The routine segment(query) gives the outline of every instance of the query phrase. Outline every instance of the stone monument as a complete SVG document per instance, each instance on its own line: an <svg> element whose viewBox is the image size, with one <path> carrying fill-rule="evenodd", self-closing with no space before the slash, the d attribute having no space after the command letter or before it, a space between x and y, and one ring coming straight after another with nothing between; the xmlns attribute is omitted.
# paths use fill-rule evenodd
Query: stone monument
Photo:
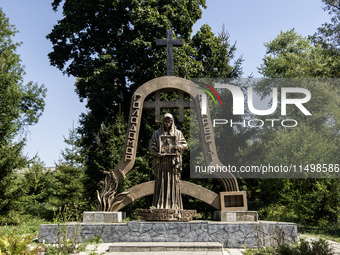
<svg viewBox="0 0 340 255"><path fill-rule="evenodd" d="M105 172L105 180L101 182L102 190L98 194L98 205L97 212L84 213L84 223L72 223L68 224L69 235L76 231L78 225L81 225L79 239L86 240L100 234L104 242L206 242L219 242L222 246L231 248L256 247L259 232L264 239L269 240L275 228L275 233L287 233L287 241L297 241L297 225L292 223L258 222L257 212L248 212L246 192L240 191L237 180L233 174L228 172L216 174L224 189L217 193L198 185L180 179L181 171L181 155L187 145L184 136L173 126L173 116L165 115L161 123L160 109L178 109L178 117L179 123L184 123L184 109L195 109L197 113L201 112L201 103L203 91L192 81L172 76L172 47L181 45L182 41L178 39L172 39L172 30L167 32L167 39L156 40L158 45L167 45L168 59L168 76L156 78L145 83L136 90L132 97L125 144L122 159L115 168ZM155 123L160 124L161 128L155 131L150 141L150 150L154 157L155 180L139 184L121 193L115 194L119 184L133 168L135 161L143 109L155 110ZM197 114L197 118L204 159L207 166L222 165L217 155L214 135L209 110L203 115ZM198 216L196 211L184 210L181 199L181 194L187 195L200 200L215 208L215 221L190 221L193 217ZM132 221L125 223L119 223L126 215L121 211L132 202L143 197L152 195L154 209L142 209L138 212L141 217L148 217L149 221ZM52 224L40 225L39 242L57 243L58 225ZM177 93L178 101L161 101L161 93L168 92ZM151 96L155 101L145 100Z"/></svg>
<svg viewBox="0 0 340 255"><path fill-rule="evenodd" d="M157 169L155 173L156 180L140 184L116 195L116 190L120 181L133 169L136 154L142 111L144 109L155 109L155 122L161 124L161 119L160 115L161 109L178 109L178 117L179 123L184 123L184 109L191 109L195 108L196 112L201 112L201 102L202 92L197 85L190 81L177 77L173 77L173 46L179 46L183 44L182 40L172 38L172 30L167 30L167 39L157 39L157 45L163 46L167 46L167 72L168 76L154 79L146 83L139 87L132 97L128 127L124 153L122 161L112 170L105 172L106 176L105 180L101 183L103 186L102 190L98 195L99 202L98 207L98 211L112 212L117 212L123 209L127 205L135 200L148 195L153 195L155 200L159 198L158 192L162 192L157 186L160 182ZM182 210L181 199L180 194L185 194L201 200L209 204L217 209L216 219L223 220L225 212L228 211L230 216L231 211L244 211L243 215L247 213L247 204L246 193L239 190L238 184L236 179L232 173L220 173L215 174L225 189L218 194L197 185L179 180L181 163L178 163L175 168L178 169L178 177L172 179L177 182L175 191L177 195L172 195L176 201L174 206L160 201L158 205L154 200L154 208L158 210L170 209L175 210ZM223 165L218 158L210 116L208 111L206 115L202 116L198 113L198 118L204 157L207 165ZM176 160L181 159L181 153L185 145L173 144L179 142L173 135L169 135L160 139L164 150L171 148L168 152L162 152L157 156L160 144L157 142L151 145L151 153L155 156L154 167L158 167L157 162L163 161L163 156L158 157L164 153L164 160ZM178 94L178 101L161 101L160 96L163 91L170 91ZM149 211L139 211L138 213L143 219ZM149 95L154 95L155 101L147 101L145 100ZM154 133L160 136L162 127ZM175 149L171 146L179 146L183 148ZM173 216L163 216L168 218L174 220ZM159 137L150 139L159 141ZM177 211L174 211L175 214L181 214ZM197 212L189 212L194 215ZM252 216L257 212L251 212ZM257 219L257 215L252 218ZM164 162L160 164L167 165ZM152 146L157 149L155 151Z"/></svg>

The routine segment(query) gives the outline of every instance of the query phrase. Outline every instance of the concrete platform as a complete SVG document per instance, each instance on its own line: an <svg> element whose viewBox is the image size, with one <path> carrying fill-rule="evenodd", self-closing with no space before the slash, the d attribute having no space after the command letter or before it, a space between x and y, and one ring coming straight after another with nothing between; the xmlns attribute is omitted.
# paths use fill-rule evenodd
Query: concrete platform
<svg viewBox="0 0 340 255"><path fill-rule="evenodd" d="M288 241L297 241L297 225L293 223L283 223L259 221L260 222L241 222L233 223L227 222L205 221L175 222L154 222L132 221L125 223L72 223L65 225L48 224L40 226L39 237L38 241L48 243L56 243L61 228L68 227L68 239L74 239L74 233L79 232L78 241L80 242L91 239L100 234L104 243L125 242L218 242L225 248L243 248L245 244L249 248L257 248L257 239L259 238L269 243L269 231L280 232L283 228Z"/></svg>
<svg viewBox="0 0 340 255"><path fill-rule="evenodd" d="M148 251L150 252L113 252L105 253L105 255L242 255L242 253L238 254L236 254L225 252L224 253L220 251L219 252L215 251L170 251L156 252L152 252Z"/></svg>
<svg viewBox="0 0 340 255"><path fill-rule="evenodd" d="M101 244L88 245L86 251L78 253L81 255L87 255L91 253L110 255L148 255L152 254L157 255L242 255L245 249L238 249L228 248L223 250L223 253L214 251L174 251L152 252L109 252L109 247L114 243L99 243ZM340 244L331 240L327 240L331 245L335 254L340 254ZM317 240L320 238L316 236L304 235L299 234L299 239L303 238L309 241Z"/></svg>
<svg viewBox="0 0 340 255"><path fill-rule="evenodd" d="M109 252L153 252L174 251L208 251L223 252L223 246L218 242L117 242L109 246Z"/></svg>

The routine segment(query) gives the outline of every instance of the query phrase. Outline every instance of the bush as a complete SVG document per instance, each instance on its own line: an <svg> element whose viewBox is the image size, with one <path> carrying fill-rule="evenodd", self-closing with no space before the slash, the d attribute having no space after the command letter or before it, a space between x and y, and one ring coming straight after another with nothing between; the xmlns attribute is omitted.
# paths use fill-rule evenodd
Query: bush
<svg viewBox="0 0 340 255"><path fill-rule="evenodd" d="M19 225L21 221L20 213L16 211L11 210L7 215L0 216L0 226L12 225L15 226Z"/></svg>
<svg viewBox="0 0 340 255"><path fill-rule="evenodd" d="M30 245L35 237L34 235L27 235L23 236L19 235L15 230L12 233L8 234L4 234L0 231L0 255L15 254L24 254L28 255L32 254L38 254L41 250L42 252L42 248L41 246L31 247Z"/></svg>
<svg viewBox="0 0 340 255"><path fill-rule="evenodd" d="M272 254L279 255L333 255L334 253L328 242L322 239L320 239L316 241L309 242L305 240L300 240L302 241L298 244L292 245L291 246L287 245L282 245L275 247L272 246L259 249L246 249L244 253L242 254L247 255L274 255Z"/></svg>

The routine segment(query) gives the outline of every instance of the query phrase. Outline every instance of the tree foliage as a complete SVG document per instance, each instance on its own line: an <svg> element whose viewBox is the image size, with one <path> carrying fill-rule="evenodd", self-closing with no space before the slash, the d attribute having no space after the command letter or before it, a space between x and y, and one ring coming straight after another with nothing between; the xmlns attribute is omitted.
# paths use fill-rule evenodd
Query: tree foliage
<svg viewBox="0 0 340 255"><path fill-rule="evenodd" d="M305 116L299 109L292 107L288 109L289 113L285 117L295 119L299 122L297 128L277 128L267 129L249 144L247 149L241 151L241 158L246 159L247 164L293 165L307 167L313 164L337 164L339 156L339 118L340 92L336 81L328 78L338 77L338 54L332 54L330 50L320 43L313 42L311 38L302 37L293 29L286 32L282 32L273 40L265 44L267 48L263 63L259 69L260 73L271 79L257 83L256 91L263 97L270 95L273 87L297 87L308 89L311 93L312 97L310 101L304 105L311 112L312 116ZM306 178L288 179L260 179L243 181L254 207L260 211L261 216L274 220L288 220L306 224L320 225L335 224L339 223L339 214L340 204L336 194L340 183L335 179L308 179L306 174ZM282 118L279 112L274 117Z"/></svg>
<svg viewBox="0 0 340 255"><path fill-rule="evenodd" d="M317 44L321 44L325 48L332 53L335 53L339 49L340 43L339 31L340 25L340 2L337 0L321 0L324 4L323 9L328 12L331 17L331 21L325 23L320 27L318 29L316 33L309 37Z"/></svg>
<svg viewBox="0 0 340 255"><path fill-rule="evenodd" d="M83 158L81 154L80 147L78 146L79 140L76 130L73 127L69 132L69 137L64 137L64 141L66 145L65 149L61 153L62 158L61 158L56 166L56 170L53 177L54 182L53 183L54 194L49 198L49 202L52 205L55 212L59 210L59 208L64 208L65 205L72 205L69 210L77 208L84 207L87 202L85 194L85 186L86 182L85 171L83 162Z"/></svg>
<svg viewBox="0 0 340 255"><path fill-rule="evenodd" d="M266 55L263 59L263 63L259 69L259 73L265 77L276 78L316 78L314 77L323 78L331 78L340 75L336 72L338 56L331 56L320 44L314 45L311 40L296 33L294 29L292 29L285 32L281 32L274 40L264 44L267 48Z"/></svg>
<svg viewBox="0 0 340 255"><path fill-rule="evenodd" d="M53 186L55 178L53 174L49 169L46 169L44 164L39 158L30 163L27 169L25 169L23 173L19 173L19 185L22 190L22 194L17 199L20 204L21 208L21 213L26 214L34 215L45 218L52 218L52 208L48 200L53 196L55 191Z"/></svg>
<svg viewBox="0 0 340 255"><path fill-rule="evenodd" d="M235 64L231 65L231 60L235 58L236 42L231 46L229 38L229 33L225 30L225 26L223 26L222 30L218 36L214 35L209 25L205 24L200 29L192 38L193 44L197 52L196 60L200 61L203 66L203 71L198 77L213 78L221 77L224 78L236 78L242 76L242 70L241 65L243 61L242 56L235 60Z"/></svg>
<svg viewBox="0 0 340 255"><path fill-rule="evenodd" d="M331 21L325 23L317 29L317 32L312 35L308 37L313 43L313 44L317 46L321 46L323 50L323 55L327 56L328 58L333 60L331 73L329 77L333 77L338 78L340 75L340 70L339 65L335 64L339 62L340 54L340 20L340 2L337 0L321 0L324 4L323 9L328 12L331 17Z"/></svg>
<svg viewBox="0 0 340 255"><path fill-rule="evenodd" d="M0 11L0 195L2 202L6 200L6 188L10 185L11 175L14 169L23 167L27 161L22 154L22 150L25 144L25 130L30 125L36 124L44 109L44 98L46 94L46 90L43 85L40 86L31 82L27 84L23 84L23 77L25 73L19 56L16 52L17 48L21 44L13 42L13 38L17 32L14 26L9 23L9 19L5 15L1 8ZM10 206L9 203L0 203L0 208L2 212L6 212ZM16 142L18 136L22 138Z"/></svg>

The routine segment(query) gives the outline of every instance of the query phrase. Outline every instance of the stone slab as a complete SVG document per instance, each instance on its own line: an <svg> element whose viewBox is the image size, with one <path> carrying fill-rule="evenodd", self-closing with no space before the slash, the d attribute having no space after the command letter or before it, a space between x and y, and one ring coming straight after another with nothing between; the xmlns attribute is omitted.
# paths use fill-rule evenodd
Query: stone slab
<svg viewBox="0 0 340 255"><path fill-rule="evenodd" d="M196 210L192 210L170 209L139 209L135 212L134 216L139 216L141 220L150 221L178 221L185 222L192 221L194 217L195 218L201 217L200 216L200 215Z"/></svg>
<svg viewBox="0 0 340 255"><path fill-rule="evenodd" d="M113 223L122 222L125 218L126 220L126 213L124 212L99 212L89 211L83 213L83 222L88 223Z"/></svg>
<svg viewBox="0 0 340 255"><path fill-rule="evenodd" d="M258 212L256 211L215 211L214 214L214 219L215 221L232 222L257 222L258 220Z"/></svg>
<svg viewBox="0 0 340 255"><path fill-rule="evenodd" d="M146 251L154 252L159 251L157 252L170 251L216 251L222 252L223 250L221 243L217 242L119 242L112 244L109 248L109 252L148 252Z"/></svg>
<svg viewBox="0 0 340 255"><path fill-rule="evenodd" d="M106 253L105 251L105 255L148 255L152 254L159 255L235 255L233 254L229 254L229 251L223 251L225 252L218 251L220 252L212 251L188 251L166 251L154 253L150 252L110 252ZM88 253L87 253L83 255L88 255ZM236 254L238 255L242 255L242 253L240 254ZM82 255L81 253L78 255Z"/></svg>
<svg viewBox="0 0 340 255"><path fill-rule="evenodd" d="M66 225L48 224L44 224L40 226L38 242L57 243L58 237L64 228L68 228L68 239L75 239L73 233L78 233L77 238L79 242L88 240L100 234L104 243L125 242L172 242L176 240L183 243L184 246L186 242L220 242L224 248L243 248L245 244L249 248L256 248L259 237L263 242L270 243L270 232L280 233L284 230L287 241L297 241L297 224L293 223L259 221L257 222L227 222L205 221L175 222L154 222L132 221L125 223L71 223Z"/></svg>

